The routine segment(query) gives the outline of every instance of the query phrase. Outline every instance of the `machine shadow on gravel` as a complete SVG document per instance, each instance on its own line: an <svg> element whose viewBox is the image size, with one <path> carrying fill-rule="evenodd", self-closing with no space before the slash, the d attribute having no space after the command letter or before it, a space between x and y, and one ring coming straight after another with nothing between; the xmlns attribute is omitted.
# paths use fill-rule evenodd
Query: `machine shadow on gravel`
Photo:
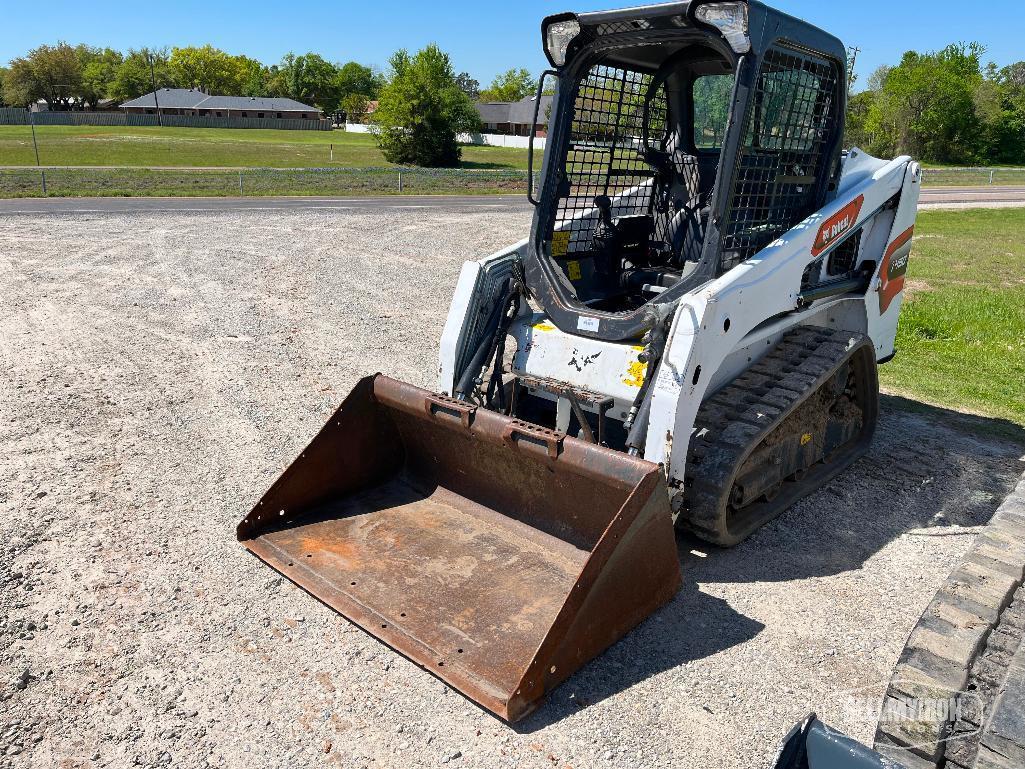
<svg viewBox="0 0 1025 769"><path fill-rule="evenodd" d="M784 581L833 575L858 568L890 542L913 529L926 529L922 536L975 536L961 528L986 525L1019 476L1017 461L1025 444L1025 430L1004 420L975 417L895 396L883 396L880 432L870 453L819 493L813 495L741 545L731 549L719 549L683 533L676 535L684 584L673 601L563 685L539 710L514 727L519 733L532 733L666 670L716 653L755 638L765 625L734 610L727 602L699 591L699 583ZM942 467L947 478L939 486L935 481ZM793 547L799 537L802 547Z"/></svg>
<svg viewBox="0 0 1025 769"><path fill-rule="evenodd" d="M521 734L529 734L543 729L660 673L690 662L705 658L753 639L765 628L764 624L736 611L724 600L700 591L697 582L685 573L683 586L670 603L655 613L625 638L580 670L551 695L537 711L509 727ZM694 559L689 554L691 547L682 537L676 537L681 561Z"/></svg>
<svg viewBox="0 0 1025 769"><path fill-rule="evenodd" d="M680 538L709 557L686 559L681 565L686 582L735 582L785 581L827 576L861 568L866 560L909 531L922 529L921 536L975 536L971 527L985 526L1018 479L1025 438L1025 429L1003 420L972 416L894 396L883 396L879 428L870 452L830 484L792 508L741 545L726 551L685 536Z"/></svg>

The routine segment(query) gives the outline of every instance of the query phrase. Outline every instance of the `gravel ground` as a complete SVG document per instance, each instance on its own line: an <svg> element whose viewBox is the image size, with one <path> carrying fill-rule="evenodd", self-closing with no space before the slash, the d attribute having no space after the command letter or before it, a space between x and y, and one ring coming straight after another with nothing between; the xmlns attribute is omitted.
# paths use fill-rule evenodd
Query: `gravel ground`
<svg viewBox="0 0 1025 769"><path fill-rule="evenodd" d="M437 343L460 262L518 238L528 224L525 212L411 210L396 212L258 212L9 216L0 227L0 588L0 766L191 766L488 767L749 767L767 764L788 727L813 708L861 740L871 740L872 724L835 705L838 691L884 681L921 611L1022 470L1019 447L969 433L945 412L910 413L897 399L887 399L874 452L847 474L733 551L712 551L680 539L686 586L671 604L562 687L542 709L515 729L503 724L280 578L236 544L233 528L361 375L378 370L430 387Z"/></svg>

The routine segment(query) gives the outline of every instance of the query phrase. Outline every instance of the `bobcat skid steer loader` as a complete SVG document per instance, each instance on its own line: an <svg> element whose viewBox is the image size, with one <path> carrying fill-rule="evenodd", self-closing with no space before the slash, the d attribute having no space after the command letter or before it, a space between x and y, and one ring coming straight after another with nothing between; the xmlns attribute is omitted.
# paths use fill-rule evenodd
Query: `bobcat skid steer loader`
<svg viewBox="0 0 1025 769"><path fill-rule="evenodd" d="M443 334L436 394L379 375L362 380L319 434L237 528L243 545L295 583L480 704L512 722L530 712L548 692L671 598L681 582L673 525L721 546L733 545L847 467L868 448L878 416L877 364L891 358L919 193L920 167L906 157L887 162L842 148L846 90L845 49L837 38L756 2L695 2L545 18L541 32L551 65L541 86L554 85L544 160L528 239L462 269Z"/></svg>

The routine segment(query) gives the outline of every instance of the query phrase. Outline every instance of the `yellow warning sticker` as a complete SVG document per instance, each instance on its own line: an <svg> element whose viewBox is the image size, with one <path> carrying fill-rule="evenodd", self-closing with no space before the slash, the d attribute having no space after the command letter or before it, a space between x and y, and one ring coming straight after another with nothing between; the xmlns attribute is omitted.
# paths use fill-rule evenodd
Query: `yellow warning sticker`
<svg viewBox="0 0 1025 769"><path fill-rule="evenodd" d="M627 386L639 388L643 385L647 368L646 364L639 361L634 361L629 366L627 372L626 377L623 381Z"/></svg>
<svg viewBox="0 0 1025 769"><path fill-rule="evenodd" d="M549 332L555 330L555 326L547 323L537 323L532 326L533 329L540 332Z"/></svg>
<svg viewBox="0 0 1025 769"><path fill-rule="evenodd" d="M551 250L554 257L561 257L567 254L571 236L570 231L558 231L553 233Z"/></svg>
<svg viewBox="0 0 1025 769"><path fill-rule="evenodd" d="M812 434L803 434L801 438L801 446L804 446L811 442L813 438Z"/></svg>
<svg viewBox="0 0 1025 769"><path fill-rule="evenodd" d="M575 260L567 262L567 273L570 280L575 281L580 280L582 276L580 262Z"/></svg>

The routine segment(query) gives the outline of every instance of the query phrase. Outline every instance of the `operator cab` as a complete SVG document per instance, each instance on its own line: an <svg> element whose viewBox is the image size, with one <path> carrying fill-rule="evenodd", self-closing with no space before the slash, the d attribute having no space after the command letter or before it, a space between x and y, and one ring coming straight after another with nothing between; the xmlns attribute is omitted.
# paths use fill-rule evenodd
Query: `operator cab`
<svg viewBox="0 0 1025 769"><path fill-rule="evenodd" d="M691 273L699 261L734 82L733 63L724 53L697 41L672 47L647 45L611 50L590 66L578 83L573 106L574 115L558 188L549 252L581 303L599 311L616 312L638 308Z"/></svg>
<svg viewBox="0 0 1025 769"><path fill-rule="evenodd" d="M540 197L526 271L527 284L550 318L563 330L612 340L635 338L653 323L649 305L671 302L744 261L820 207L838 179L843 100L842 43L815 28L753 2L693 3L674 3L620 11L549 17L543 28L558 85L552 109Z"/></svg>

